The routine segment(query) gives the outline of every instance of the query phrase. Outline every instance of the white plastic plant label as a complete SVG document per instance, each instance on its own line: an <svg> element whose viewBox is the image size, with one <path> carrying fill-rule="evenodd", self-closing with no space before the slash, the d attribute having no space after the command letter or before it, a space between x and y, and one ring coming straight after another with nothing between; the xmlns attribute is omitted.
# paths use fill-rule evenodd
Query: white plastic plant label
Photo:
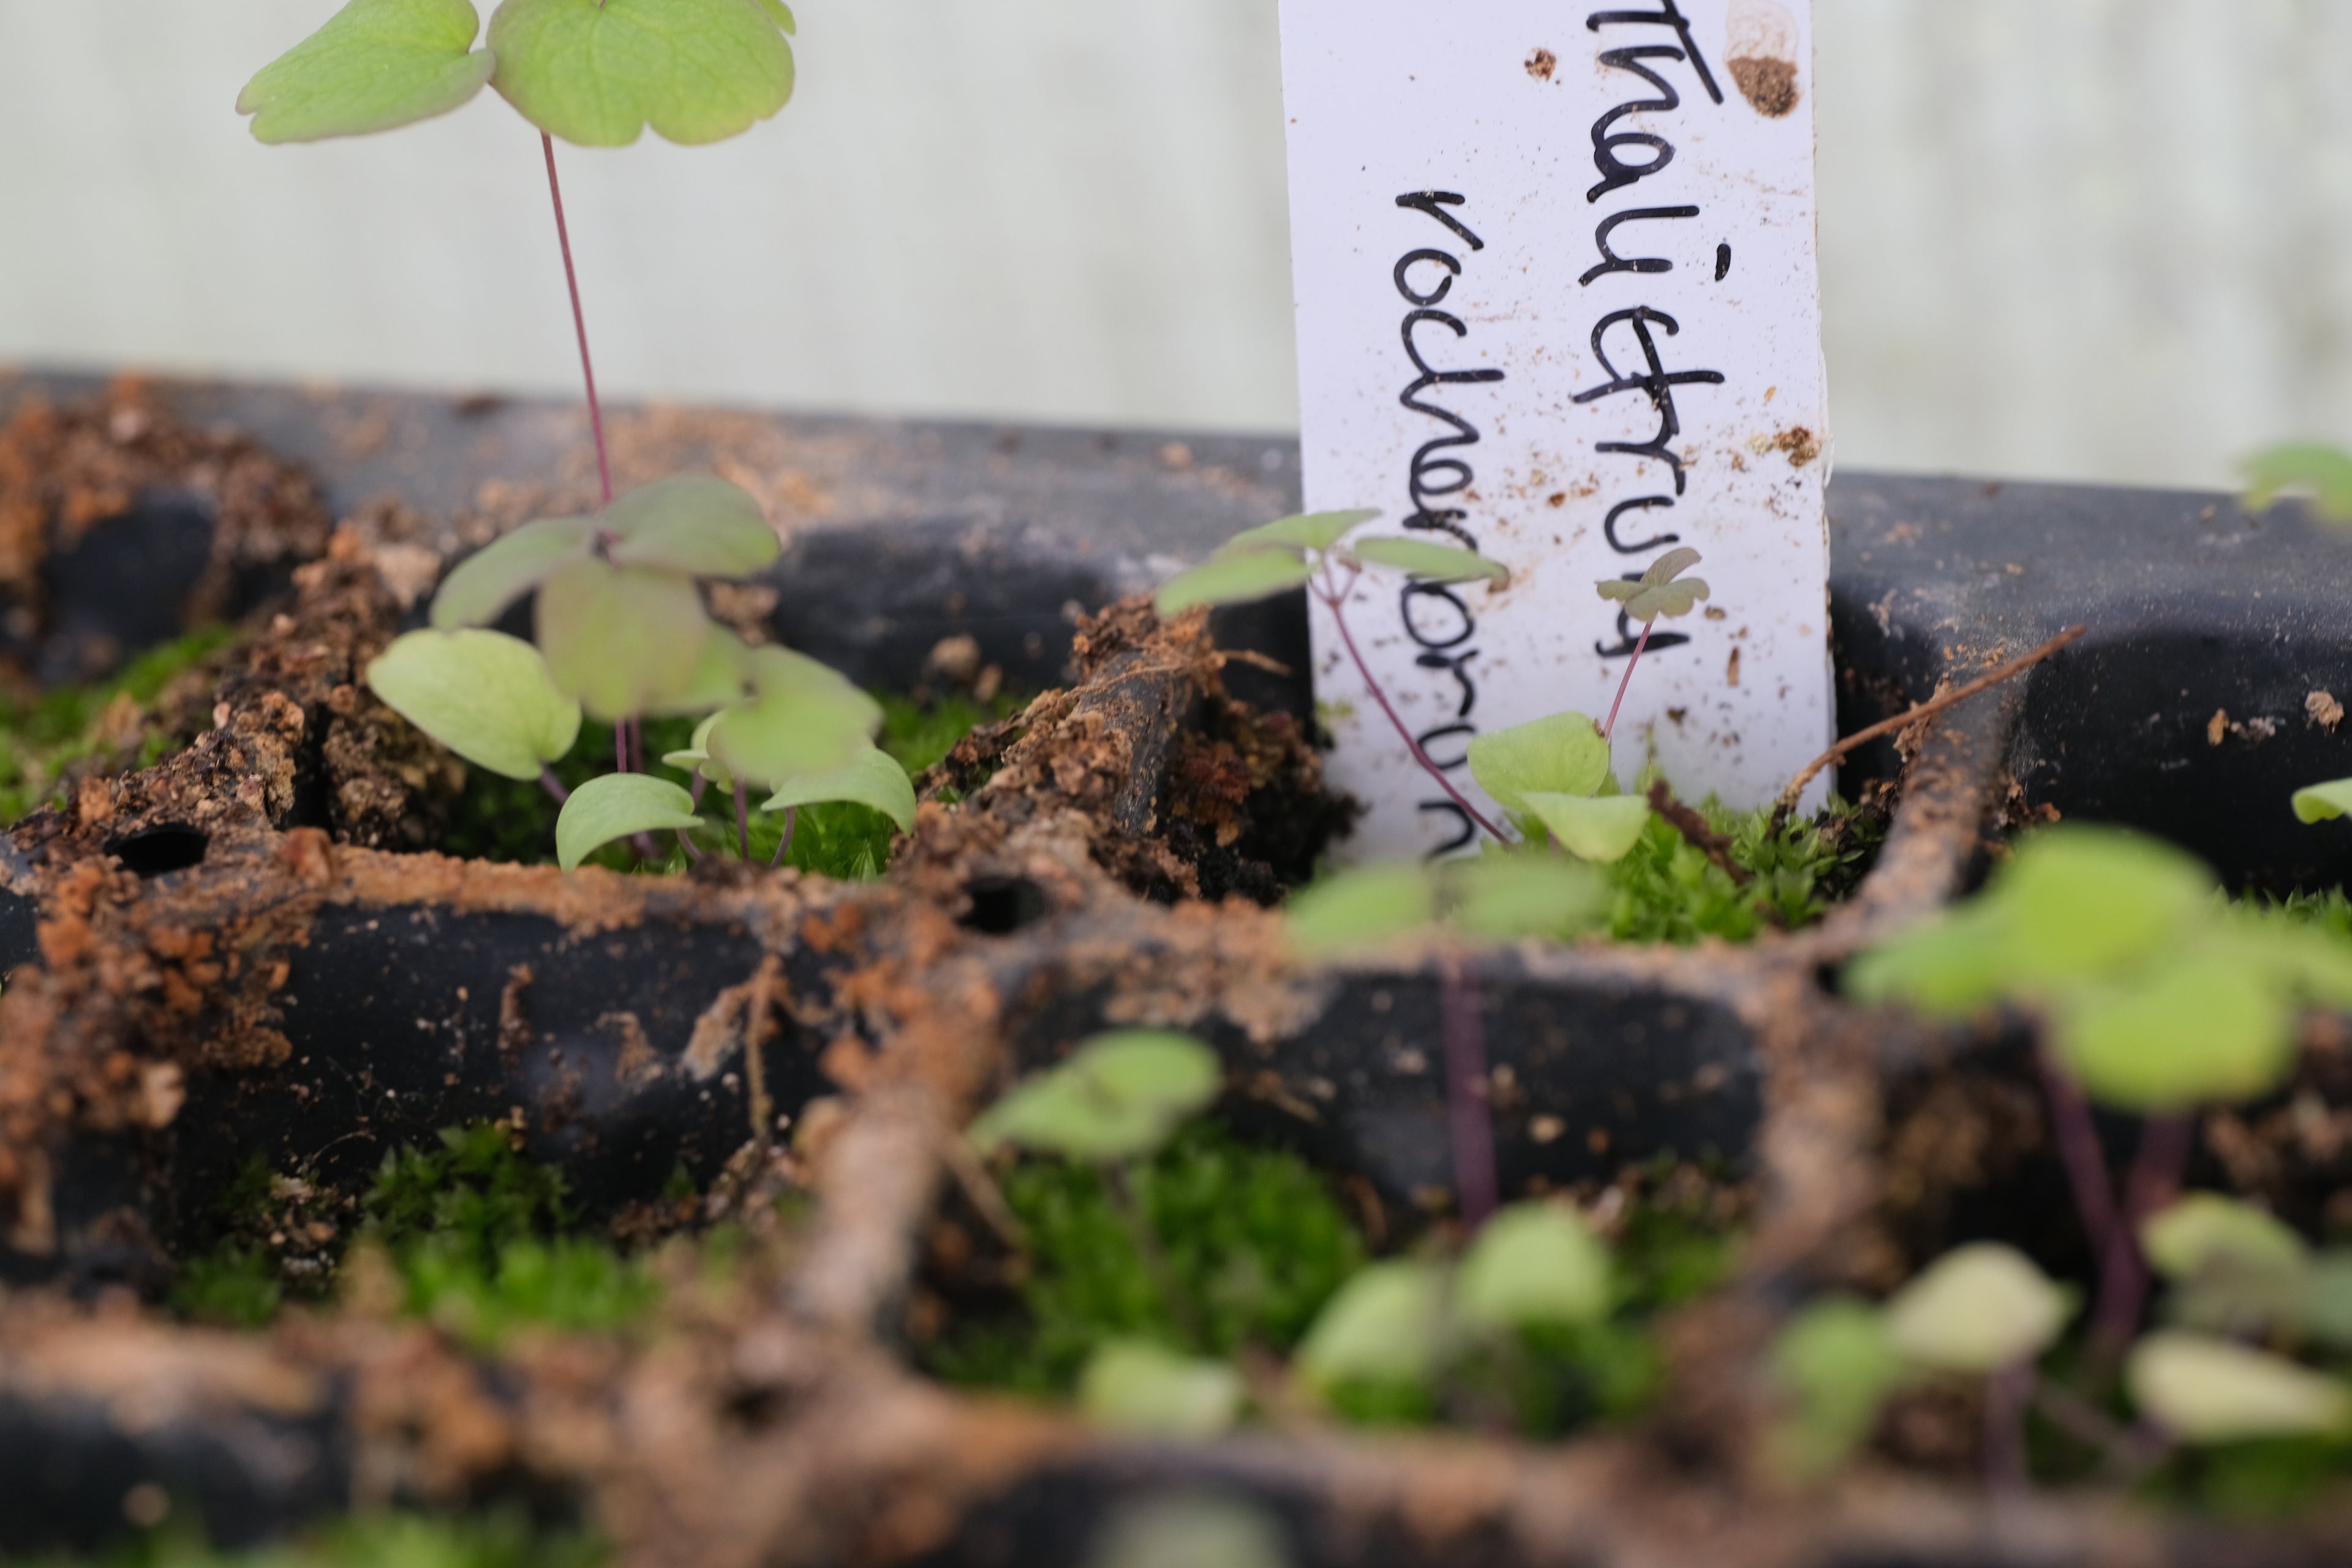
<svg viewBox="0 0 2352 1568"><path fill-rule="evenodd" d="M1810 0L1658 0L1591 10L1528 0L1281 0L1307 509L1381 508L1367 531L1467 544L1511 568L1508 584L1441 586L1367 572L1346 602L1347 627L1406 726L1453 783L1484 808L1465 756L1472 737L1568 710L1604 715L1642 630L1595 593L1598 579L1637 577L1670 548L1696 548L1714 595L1698 615L1656 623L1614 732L1614 771L1627 787L1653 754L1679 795L1761 805L1834 738L1827 618L1825 381L1820 347ZM1317 694L1339 742L1330 774L1370 807L1346 854L1359 860L1468 849L1476 831L1400 742L1320 605L1314 606Z"/></svg>

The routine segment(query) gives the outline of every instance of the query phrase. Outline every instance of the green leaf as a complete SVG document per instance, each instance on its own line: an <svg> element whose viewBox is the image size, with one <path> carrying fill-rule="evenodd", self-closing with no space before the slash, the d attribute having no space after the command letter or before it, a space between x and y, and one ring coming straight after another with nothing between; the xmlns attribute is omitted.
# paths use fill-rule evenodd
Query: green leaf
<svg viewBox="0 0 2352 1568"><path fill-rule="evenodd" d="M1227 1363L1191 1358L1146 1341L1112 1340L1097 1347L1089 1358L1079 1381L1078 1404L1087 1417L1118 1430L1159 1436L1198 1439L1214 1436L1230 1429L1239 1418L1246 1394L1240 1373Z"/></svg>
<svg viewBox="0 0 2352 1568"><path fill-rule="evenodd" d="M2007 912L2014 932L2013 961L2025 982L2067 980L2105 974L2161 949L2205 917L2217 885L2202 863L2167 843L2118 828L2070 825L2032 835L1991 884L1990 894Z"/></svg>
<svg viewBox="0 0 2352 1568"><path fill-rule="evenodd" d="M1237 534L1222 546L1219 553L1237 552L1274 547L1320 552L1328 550L1349 531L1381 515L1378 510L1349 510L1291 516Z"/></svg>
<svg viewBox="0 0 2352 1568"><path fill-rule="evenodd" d="M556 689L539 649L521 640L491 631L462 630L453 633L423 630L404 635L368 665L365 679L375 694L411 722L467 761L512 779L536 781L544 766L569 753L582 723L581 707Z"/></svg>
<svg viewBox="0 0 2352 1568"><path fill-rule="evenodd" d="M788 35L796 35L796 19L782 0L760 0L761 4L775 21L778 26Z"/></svg>
<svg viewBox="0 0 2352 1568"><path fill-rule="evenodd" d="M1161 586L1155 601L1160 616L1169 618L1202 605L1222 605L1252 601L1300 586L1308 581L1312 571L1304 557L1286 549L1263 548L1220 553L1200 566L1174 577Z"/></svg>
<svg viewBox="0 0 2352 1568"><path fill-rule="evenodd" d="M772 791L782 789L795 779L831 773L852 764L869 745L881 722L881 710L873 700L827 666L788 650L762 647L750 651L750 674L758 693L751 700L723 710L703 736L709 756L730 776Z"/></svg>
<svg viewBox="0 0 2352 1568"><path fill-rule="evenodd" d="M697 668L686 686L646 710L646 717L677 717L707 715L741 701L748 693L752 652L733 631L713 623L708 626Z"/></svg>
<svg viewBox="0 0 2352 1568"><path fill-rule="evenodd" d="M1424 1389L1433 1379L1444 1355L1446 1278L1443 1270L1430 1264L1406 1260L1377 1261L1352 1276L1323 1309L1297 1351L1295 1366L1311 1385L1327 1392L1349 1384Z"/></svg>
<svg viewBox="0 0 2352 1568"><path fill-rule="evenodd" d="M2312 1274L2311 1250L2298 1235L2272 1215L2247 1204L2212 1193L2191 1193L2142 1224L2140 1235L2144 1253L2155 1270L2175 1282L2173 1317L2189 1327L2216 1331L2296 1325L2303 1318Z"/></svg>
<svg viewBox="0 0 2352 1568"><path fill-rule="evenodd" d="M1865 1003L1901 999L1931 1013L1952 1016L1969 1013L2000 996L2012 977L2011 931L2002 911L1980 900L1920 924L1856 959L1846 970L1842 985L1848 995Z"/></svg>
<svg viewBox="0 0 2352 1568"><path fill-rule="evenodd" d="M772 812L818 803L856 801L890 816L901 832L912 832L918 802L907 770L886 752L870 745L842 768L788 780L764 804L762 809Z"/></svg>
<svg viewBox="0 0 2352 1568"><path fill-rule="evenodd" d="M1608 914L1612 897L1605 880L1591 866L1544 851L1492 851L1471 859L1449 863L1440 871L1453 903L1447 921L1455 928L1473 936L1496 940L1538 937L1566 941L1596 924Z"/></svg>
<svg viewBox="0 0 2352 1568"><path fill-rule="evenodd" d="M1323 957L1392 940L1429 926L1436 917L1436 889L1431 872L1416 863L1395 863L1354 868L1321 879L1292 896L1287 904L1287 930L1292 948L1304 957Z"/></svg>
<svg viewBox="0 0 2352 1568"><path fill-rule="evenodd" d="M1528 812L1539 820L1556 845L1582 859L1605 864L1622 859L1640 839L1652 814L1643 797L1622 795L1590 797L1532 791L1522 797Z"/></svg>
<svg viewBox="0 0 2352 1568"><path fill-rule="evenodd" d="M1507 812L1524 812L1526 792L1586 796L1597 795L1610 777L1611 750L1593 721L1580 712L1562 712L1502 731L1479 734L1472 739L1467 749L1470 768L1477 784Z"/></svg>
<svg viewBox="0 0 2352 1568"><path fill-rule="evenodd" d="M1461 1317L1473 1324L1497 1330L1595 1322L1607 1315L1611 1305L1611 1258L1608 1251L1574 1212L1559 1204L1539 1201L1515 1205L1496 1214L1478 1233L1455 1276L1454 1302Z"/></svg>
<svg viewBox="0 0 2352 1568"><path fill-rule="evenodd" d="M693 685L700 669L703 643L710 628L692 580L682 574L642 568L621 570L592 556L562 568L541 585L536 605L537 640L559 688L577 697L589 715L608 722L652 712Z"/></svg>
<svg viewBox="0 0 2352 1568"><path fill-rule="evenodd" d="M1137 1159L1153 1152L1183 1121L1216 1098L1223 1070L1214 1054L1186 1036L1150 1031L1129 1031L1095 1037L1059 1067L1017 1086L974 1122L967 1136L983 1152L1005 1142L1076 1160L1097 1163Z"/></svg>
<svg viewBox="0 0 2352 1568"><path fill-rule="evenodd" d="M316 33L257 73L239 94L237 112L253 116L252 133L264 143L299 142L378 132L452 111L470 100L491 78L495 61L490 52L472 50L480 23L471 0L352 0Z"/></svg>
<svg viewBox="0 0 2352 1568"><path fill-rule="evenodd" d="M610 552L615 564L663 567L703 577L741 578L775 561L782 547L757 500L740 487L713 476L688 475L661 480L640 488L615 500L604 514L606 525L620 538Z"/></svg>
<svg viewBox="0 0 2352 1568"><path fill-rule="evenodd" d="M2331 1248L2318 1254L2314 1260L2305 1300L2302 1331L2319 1342L2338 1351L2352 1347L2352 1249Z"/></svg>
<svg viewBox="0 0 2352 1568"><path fill-rule="evenodd" d="M2139 1112L2185 1111L2210 1101L2240 1102L2270 1092L2293 1070L2296 1054L2294 1009L2266 976L2221 952L2177 956L2130 985L2093 987L2064 1000L2056 1021L2053 1044L2061 1060L2092 1099L2114 1108Z"/></svg>
<svg viewBox="0 0 2352 1568"><path fill-rule="evenodd" d="M2132 1350L2126 1368L2126 1384L2134 1403L2143 1415L2176 1437L2191 1444L2226 1443L2263 1437L2333 1433L2343 1429L2352 1415L2352 1405L2341 1383L2272 1354L2218 1339L2167 1330L2144 1336Z"/></svg>
<svg viewBox="0 0 2352 1568"><path fill-rule="evenodd" d="M2315 442L2281 445L2252 456L2241 466L2249 484L2247 505L2256 508L2267 507L2283 493L2293 491L2311 494L2322 517L2336 521L2352 521L2352 455L2334 447Z"/></svg>
<svg viewBox="0 0 2352 1568"><path fill-rule="evenodd" d="M2297 819L2307 825L2341 817L2352 812L2352 779L2340 779L2296 790L2291 799Z"/></svg>
<svg viewBox="0 0 2352 1568"><path fill-rule="evenodd" d="M566 566L589 558L597 526L593 518L540 519L517 528L461 562L443 581L434 599L431 615L433 627L446 631L469 626L486 626L497 619L510 605Z"/></svg>
<svg viewBox="0 0 2352 1568"><path fill-rule="evenodd" d="M1801 1479L1817 1477L1835 1468L1871 1434L1887 1398L1905 1383L1908 1372L1880 1310L1852 1297L1840 1297L1813 1303L1797 1316L1776 1341L1768 1362L1774 1382L1790 1396L1793 1408L1773 1433L1772 1448L1779 1464Z"/></svg>
<svg viewBox="0 0 2352 1568"><path fill-rule="evenodd" d="M700 824L688 792L671 782L643 773L612 773L593 777L573 791L559 816L556 832L559 863L568 872L602 846L640 832L693 828Z"/></svg>
<svg viewBox="0 0 2352 1568"><path fill-rule="evenodd" d="M2074 1310L2070 1294L2050 1281L2033 1263L2013 1248L1998 1243L1975 1243L1948 1252L1891 1299L1885 1312L1890 1342L1908 1362L1937 1371L1986 1375L2038 1357L2054 1343Z"/></svg>
<svg viewBox="0 0 2352 1568"><path fill-rule="evenodd" d="M1602 580L1595 585L1602 599L1622 603L1629 618L1648 624L1662 616L1677 616L1688 614L1697 602L1710 597L1710 588L1703 579L1680 579L1680 574L1701 559L1698 552L1685 546L1668 552L1634 581Z"/></svg>
<svg viewBox="0 0 2352 1568"><path fill-rule="evenodd" d="M775 11L751 0L505 0L491 20L488 42L499 63L491 83L527 120L544 132L584 146L620 146L635 142L646 125L674 143L700 144L732 137L780 110L791 97L795 79L793 55Z"/></svg>
<svg viewBox="0 0 2352 1568"><path fill-rule="evenodd" d="M732 790L733 779L722 763L710 757L708 748L710 732L726 714L722 711L710 714L698 724L687 749L666 753L662 760L665 764L693 774L697 773L721 789Z"/></svg>
<svg viewBox="0 0 2352 1568"><path fill-rule="evenodd" d="M1350 547L1350 552L1363 561L1404 571L1415 580L1436 583L1457 583L1483 579L1499 583L1508 581L1509 569L1470 550L1418 540L1397 538L1364 540Z"/></svg>

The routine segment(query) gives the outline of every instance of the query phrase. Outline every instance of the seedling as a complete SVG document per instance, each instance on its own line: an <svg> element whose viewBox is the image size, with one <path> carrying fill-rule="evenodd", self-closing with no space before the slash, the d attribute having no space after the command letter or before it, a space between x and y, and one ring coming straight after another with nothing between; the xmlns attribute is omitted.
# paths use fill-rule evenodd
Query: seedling
<svg viewBox="0 0 2352 1568"><path fill-rule="evenodd" d="M820 801L859 800L910 829L914 805L907 776L869 744L879 720L870 702L813 662L773 649L751 649L708 620L695 580L743 577L774 560L779 544L752 497L716 478L674 478L616 497L554 153L555 138L590 146L625 146L648 127L675 142L699 144L736 135L782 109L793 89L793 16L781 0L503 0L479 48L480 16L469 0L352 0L317 33L253 78L237 102L263 142L305 142L383 131L457 110L488 85L540 131L581 360L603 504L592 516L537 520L477 553L450 574L433 604L433 630L404 637L369 668L370 684L386 702L468 761L510 777L539 780L565 798L547 766L570 751L583 714L614 724L617 778L594 780L566 802L557 846L566 869L606 842L673 830L692 855L700 789L712 781L735 793L738 849L749 858L750 788L770 792L761 809L787 812ZM687 765L695 790L643 778L642 720L677 714L713 715ZM486 628L524 594L536 595L536 648Z"/></svg>

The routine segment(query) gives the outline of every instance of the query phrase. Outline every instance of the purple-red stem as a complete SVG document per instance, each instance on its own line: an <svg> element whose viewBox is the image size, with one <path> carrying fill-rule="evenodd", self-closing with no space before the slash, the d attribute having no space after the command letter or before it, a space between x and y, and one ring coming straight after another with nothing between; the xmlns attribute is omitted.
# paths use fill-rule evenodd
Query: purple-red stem
<svg viewBox="0 0 2352 1568"><path fill-rule="evenodd" d="M2109 1244L2115 1221L2115 1199L2095 1124L2084 1096L2045 1048L2039 1054L2038 1061L2052 1114L2053 1134L2078 1211L2095 1257L2103 1256Z"/></svg>
<svg viewBox="0 0 2352 1568"><path fill-rule="evenodd" d="M1601 734L1605 743L1613 736L1613 728L1629 687L1632 677L1654 627L1654 619L1644 623L1643 631L1622 678L1606 723L1601 728Z"/></svg>
<svg viewBox="0 0 2352 1568"><path fill-rule="evenodd" d="M1441 1027L1446 1068L1449 1129L1460 1215L1466 1228L1475 1232L1494 1213L1498 1202L1498 1184L1489 1107L1482 1005L1475 980L1458 955L1449 952L1442 958Z"/></svg>
<svg viewBox="0 0 2352 1568"><path fill-rule="evenodd" d="M1367 687L1412 756L1448 797L1471 821L1497 841L1508 846L1515 841L1478 811L1427 754L1391 703L1381 684L1360 650L1346 622L1343 603L1346 590L1327 585L1318 595L1330 610L1347 650Z"/></svg>
<svg viewBox="0 0 2352 1568"><path fill-rule="evenodd" d="M597 394L587 331L561 189L551 136L541 133L547 172L582 363L597 461L603 503L608 507L614 497L600 401Z"/></svg>
<svg viewBox="0 0 2352 1568"><path fill-rule="evenodd" d="M1999 1371L1988 1382L1982 1416L1982 1451L1987 1489L1998 1493L2021 1490L2029 1481L2025 1417L2038 1381L2033 1363L2028 1358Z"/></svg>
<svg viewBox="0 0 2352 1568"><path fill-rule="evenodd" d="M735 814L740 856L747 863L750 859L748 793L744 784L739 780L733 785Z"/></svg>
<svg viewBox="0 0 2352 1568"><path fill-rule="evenodd" d="M782 867L792 843L796 826L798 807L786 808L779 846L772 862L772 868Z"/></svg>
<svg viewBox="0 0 2352 1568"><path fill-rule="evenodd" d="M544 789L556 802L560 806L568 803L570 792L561 782L550 767L543 766L540 777L540 782Z"/></svg>
<svg viewBox="0 0 2352 1568"><path fill-rule="evenodd" d="M2151 1116L2145 1123L2134 1165L2105 1251L2099 1293L2090 1341L2090 1354L2095 1366L2114 1367L2138 1327L2149 1280L2137 1234L2146 1219L2168 1205L2178 1193L2193 1147L2194 1119L2189 1115Z"/></svg>

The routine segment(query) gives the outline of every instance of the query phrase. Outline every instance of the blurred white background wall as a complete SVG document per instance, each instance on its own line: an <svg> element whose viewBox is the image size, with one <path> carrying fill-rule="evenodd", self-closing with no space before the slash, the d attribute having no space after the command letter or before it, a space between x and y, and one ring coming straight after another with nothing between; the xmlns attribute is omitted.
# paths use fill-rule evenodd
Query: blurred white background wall
<svg viewBox="0 0 2352 1568"><path fill-rule="evenodd" d="M1279 71L1271 0L803 0L800 95L778 120L721 147L562 153L601 374L614 393L847 410L1266 430L1294 424ZM1829 353L1841 463L2145 482L2221 483L2247 447L2291 433L2352 435L2352 5L2343 0L1816 0ZM371 141L265 150L229 109L247 76L331 14L338 0L0 0L0 360L563 393L575 373L535 135L490 94L452 118Z"/></svg>

